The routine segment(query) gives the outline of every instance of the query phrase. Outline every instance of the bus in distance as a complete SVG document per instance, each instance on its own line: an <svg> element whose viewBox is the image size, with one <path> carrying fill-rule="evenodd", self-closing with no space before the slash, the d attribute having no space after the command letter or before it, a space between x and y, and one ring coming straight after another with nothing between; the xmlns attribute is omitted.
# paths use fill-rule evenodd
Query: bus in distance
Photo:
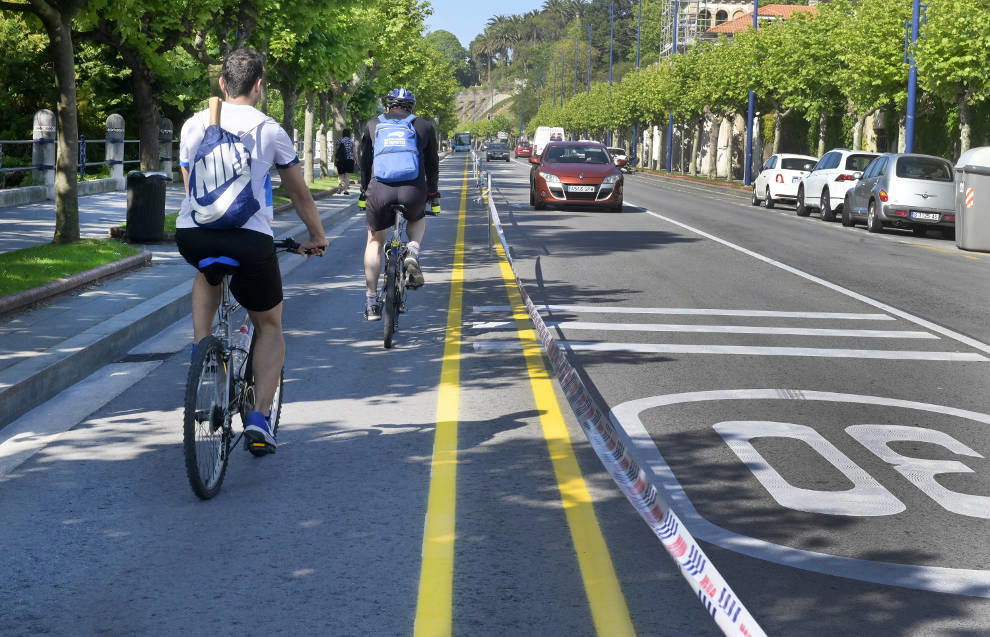
<svg viewBox="0 0 990 637"><path fill-rule="evenodd" d="M454 134L453 147L455 152L465 151L470 153L472 145L472 136L470 132L458 132Z"/></svg>

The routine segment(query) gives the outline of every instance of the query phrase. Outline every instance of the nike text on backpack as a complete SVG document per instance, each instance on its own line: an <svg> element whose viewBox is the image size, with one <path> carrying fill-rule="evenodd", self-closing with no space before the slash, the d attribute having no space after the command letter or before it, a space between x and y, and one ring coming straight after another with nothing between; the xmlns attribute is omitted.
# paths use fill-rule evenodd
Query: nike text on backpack
<svg viewBox="0 0 990 637"><path fill-rule="evenodd" d="M206 130L204 138L196 150L189 179L192 217L197 225L213 229L228 229L242 226L261 207L253 192L251 177L251 156L239 137L219 126L220 98L210 98L210 125Z"/></svg>
<svg viewBox="0 0 990 637"><path fill-rule="evenodd" d="M374 147L374 176L377 181L385 183L395 183L415 180L420 174L420 154L417 141L417 136L413 123L416 117L412 114L401 120L387 118L382 114L376 127Z"/></svg>

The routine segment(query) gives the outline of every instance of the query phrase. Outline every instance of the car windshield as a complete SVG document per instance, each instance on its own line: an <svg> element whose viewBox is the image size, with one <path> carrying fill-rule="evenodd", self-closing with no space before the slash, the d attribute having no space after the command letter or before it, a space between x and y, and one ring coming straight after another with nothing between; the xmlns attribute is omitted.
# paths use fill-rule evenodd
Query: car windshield
<svg viewBox="0 0 990 637"><path fill-rule="evenodd" d="M863 172L865 169L876 156L875 155L856 154L847 156L845 163L845 169L853 171Z"/></svg>
<svg viewBox="0 0 990 637"><path fill-rule="evenodd" d="M518 146L527 148L530 147L530 143L525 141L521 142L519 142Z"/></svg>
<svg viewBox="0 0 990 637"><path fill-rule="evenodd" d="M546 161L553 163L567 163L606 164L610 163L609 159L604 148L597 146L556 146L548 148Z"/></svg>
<svg viewBox="0 0 990 637"><path fill-rule="evenodd" d="M491 150L508 150L507 146L505 144L499 143L491 143L488 148Z"/></svg>
<svg viewBox="0 0 990 637"><path fill-rule="evenodd" d="M785 157L781 159L780 169L804 171L811 171L817 162L816 160L801 158L789 158Z"/></svg>
<svg viewBox="0 0 990 637"><path fill-rule="evenodd" d="M902 178L947 182L953 182L952 172L948 162L934 158L918 157L902 157L897 160L895 175Z"/></svg>

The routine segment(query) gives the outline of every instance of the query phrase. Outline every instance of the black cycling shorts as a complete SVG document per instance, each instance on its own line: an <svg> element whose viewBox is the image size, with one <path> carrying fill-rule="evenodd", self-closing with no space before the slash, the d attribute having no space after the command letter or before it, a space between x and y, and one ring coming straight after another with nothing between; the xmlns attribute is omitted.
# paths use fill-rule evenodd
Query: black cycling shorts
<svg viewBox="0 0 990 637"><path fill-rule="evenodd" d="M257 231L240 228L221 230L198 228L181 228L176 230L176 241L180 253L188 263L198 268L198 263L204 258L226 256L237 260L241 264L231 278L230 289L235 299L246 309L259 312L270 310L282 302L283 296L281 275L271 236ZM221 282L222 275L214 272L206 275L208 282L215 286Z"/></svg>
<svg viewBox="0 0 990 637"><path fill-rule="evenodd" d="M408 223L424 218L428 196L425 178L405 184L389 185L374 181L370 183L366 192L366 224L369 230L374 232L390 228L395 222L395 215L390 207L395 204L404 204L407 209L405 216Z"/></svg>

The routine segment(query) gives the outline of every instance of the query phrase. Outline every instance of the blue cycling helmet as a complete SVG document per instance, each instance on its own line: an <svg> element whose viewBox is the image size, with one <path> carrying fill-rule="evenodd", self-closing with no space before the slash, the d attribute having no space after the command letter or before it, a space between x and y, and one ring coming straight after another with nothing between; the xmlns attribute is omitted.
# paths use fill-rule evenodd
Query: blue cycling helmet
<svg viewBox="0 0 990 637"><path fill-rule="evenodd" d="M397 107L412 111L415 105L416 100L414 94L406 88L395 88L388 92L385 98L385 103L388 108Z"/></svg>

